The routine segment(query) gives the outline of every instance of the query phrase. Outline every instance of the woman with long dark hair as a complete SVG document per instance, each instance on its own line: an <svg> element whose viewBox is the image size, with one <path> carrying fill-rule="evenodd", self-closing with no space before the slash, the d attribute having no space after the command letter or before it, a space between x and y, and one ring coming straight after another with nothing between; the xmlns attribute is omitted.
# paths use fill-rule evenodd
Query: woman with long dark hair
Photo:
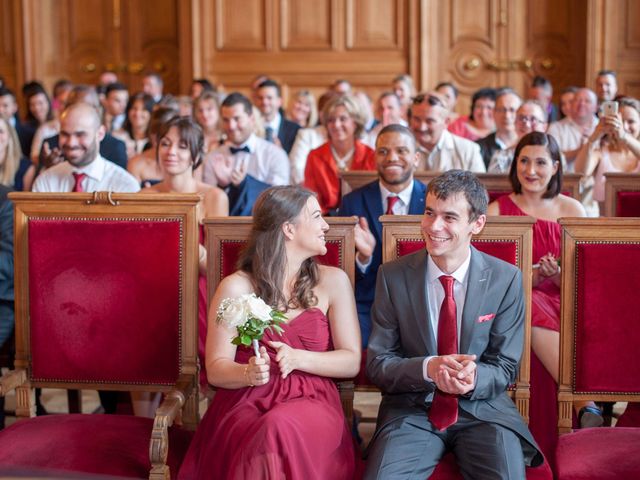
<svg viewBox="0 0 640 480"><path fill-rule="evenodd" d="M282 186L271 188L262 193L254 207L252 232L239 262L239 270L222 281L211 302L207 340L207 376L210 384L218 388L213 402L201 423L181 471L181 478L219 478L351 479L353 475L355 459L351 436L345 422L334 378L351 378L358 372L360 361L360 338L352 288L346 274L337 268L317 265L313 257L326 253L325 236L328 229L315 196L302 187ZM227 299L236 299L246 294L253 294L286 316L282 334L267 331L260 342L259 356L250 348L231 344L237 330L217 320L218 307Z"/></svg>

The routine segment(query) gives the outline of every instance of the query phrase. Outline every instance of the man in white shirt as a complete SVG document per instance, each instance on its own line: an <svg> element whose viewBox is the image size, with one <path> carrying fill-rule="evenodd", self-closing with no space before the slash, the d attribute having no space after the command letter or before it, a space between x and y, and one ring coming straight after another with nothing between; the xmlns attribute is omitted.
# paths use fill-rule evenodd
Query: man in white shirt
<svg viewBox="0 0 640 480"><path fill-rule="evenodd" d="M598 123L598 119L596 116L598 106L596 94L591 90L587 88L581 88L576 93L572 105L571 116L550 125L547 133L553 136L557 141L560 148L566 159L567 165L566 173L573 172L575 158L581 147L588 139L595 129Z"/></svg>
<svg viewBox="0 0 640 480"><path fill-rule="evenodd" d="M616 72L612 70L602 70L598 72L596 80L596 93L600 104L605 101L610 101L614 100L618 92L617 77Z"/></svg>
<svg viewBox="0 0 640 480"><path fill-rule="evenodd" d="M159 103L163 97L163 81L161 76L156 73L151 72L145 75L143 79L143 92L151 96L155 103Z"/></svg>
<svg viewBox="0 0 640 480"><path fill-rule="evenodd" d="M378 122L374 128L366 134L363 140L366 144L375 149L376 141L381 130L388 125L397 124L407 127L407 123L402 117L402 108L399 97L394 92L386 91L379 96L376 105L376 119Z"/></svg>
<svg viewBox="0 0 640 480"><path fill-rule="evenodd" d="M253 114L252 105L248 98L237 92L228 95L221 105L221 113L223 128L227 138L226 144L212 152L205 159L203 171L203 182L214 185L218 184L213 166L216 156L222 155L226 156L233 155L235 167L258 180L271 185L288 185L290 180L290 169L288 157L283 149L254 135L255 120Z"/></svg>
<svg viewBox="0 0 640 480"><path fill-rule="evenodd" d="M409 111L410 115L409 125L416 138L420 147L419 151L422 157L420 169L436 171L446 171L452 169L459 169L477 172L487 172L480 153L480 147L476 143L452 134L446 130L449 119L449 112L443 100L435 94L419 94L415 97Z"/></svg>
<svg viewBox="0 0 640 480"><path fill-rule="evenodd" d="M126 86L122 83L116 82L107 86L105 94L105 100L104 104L105 110L105 126L109 132L113 132L119 130L124 124L126 113L126 109L129 98L129 94Z"/></svg>
<svg viewBox="0 0 640 480"><path fill-rule="evenodd" d="M99 155L99 145L105 134L105 129L101 122L99 114L95 107L86 103L75 103L65 109L61 116L61 128L59 138L59 146L63 161L45 171L37 177L33 187L33 192L91 192L98 191L135 192L139 191L140 186L134 177L125 170Z"/></svg>

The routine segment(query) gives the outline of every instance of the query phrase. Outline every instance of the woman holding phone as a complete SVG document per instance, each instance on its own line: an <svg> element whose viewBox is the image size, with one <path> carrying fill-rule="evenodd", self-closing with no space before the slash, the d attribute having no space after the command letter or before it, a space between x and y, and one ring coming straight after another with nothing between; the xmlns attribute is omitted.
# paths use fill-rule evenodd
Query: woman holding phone
<svg viewBox="0 0 640 480"><path fill-rule="evenodd" d="M575 163L575 171L587 177L582 201L589 216L597 216L603 205L605 188L605 173L613 172L626 173L640 173L640 102L634 98L624 97L618 102L607 102L603 104L602 115L596 128L588 140L579 151Z"/></svg>

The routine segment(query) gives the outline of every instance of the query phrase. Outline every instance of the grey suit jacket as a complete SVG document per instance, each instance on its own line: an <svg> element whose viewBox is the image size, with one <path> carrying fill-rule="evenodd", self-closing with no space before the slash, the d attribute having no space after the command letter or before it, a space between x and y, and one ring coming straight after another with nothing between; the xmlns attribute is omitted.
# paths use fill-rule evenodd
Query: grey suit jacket
<svg viewBox="0 0 640 480"><path fill-rule="evenodd" d="M521 272L514 266L471 248L471 259L460 336L460 353L477 354L476 388L459 400L459 406L477 419L502 425L519 435L527 465L540 465L543 460L535 442L514 404L506 393L507 387L515 381L523 348L524 328L524 305ZM378 430L394 419L418 412L427 413L435 391L435 384L424 381L422 367L425 357L437 354L437 336L430 327L426 289L427 252L422 250L381 266L378 272L375 301L372 310L373 327L368 346L367 373L372 382L382 389L383 397L378 418Z"/></svg>

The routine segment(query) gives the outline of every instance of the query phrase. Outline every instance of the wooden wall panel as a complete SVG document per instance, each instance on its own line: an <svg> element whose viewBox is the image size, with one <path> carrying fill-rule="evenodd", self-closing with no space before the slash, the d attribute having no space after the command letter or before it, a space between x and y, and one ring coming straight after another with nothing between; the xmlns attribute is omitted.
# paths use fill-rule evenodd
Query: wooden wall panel
<svg viewBox="0 0 640 480"><path fill-rule="evenodd" d="M495 26L492 21L495 16L496 2L491 0L452 0L450 3L450 15L451 33L449 46L453 46L461 42L479 42L483 43L492 48L496 42L496 33Z"/></svg>
<svg viewBox="0 0 640 480"><path fill-rule="evenodd" d="M404 46L404 37L401 33L407 30L404 23L405 14L404 12L405 2L401 0L346 0L346 46L348 50L402 50Z"/></svg>
<svg viewBox="0 0 640 480"><path fill-rule="evenodd" d="M270 45L270 28L271 22L270 7L272 2L268 0L215 0L215 15L216 49L222 51L265 51Z"/></svg>
<svg viewBox="0 0 640 480"><path fill-rule="evenodd" d="M16 8L19 6L12 0L0 0L0 76L2 76L7 86L16 92L19 82L17 76L17 57L18 49L16 43L17 32L16 29L17 26L15 20L18 15Z"/></svg>
<svg viewBox="0 0 640 480"><path fill-rule="evenodd" d="M331 0L317 0L310 2L303 0L282 0L280 9L281 41L280 49L284 51L307 50L313 51L322 50L329 50L335 46L332 25L335 12Z"/></svg>

